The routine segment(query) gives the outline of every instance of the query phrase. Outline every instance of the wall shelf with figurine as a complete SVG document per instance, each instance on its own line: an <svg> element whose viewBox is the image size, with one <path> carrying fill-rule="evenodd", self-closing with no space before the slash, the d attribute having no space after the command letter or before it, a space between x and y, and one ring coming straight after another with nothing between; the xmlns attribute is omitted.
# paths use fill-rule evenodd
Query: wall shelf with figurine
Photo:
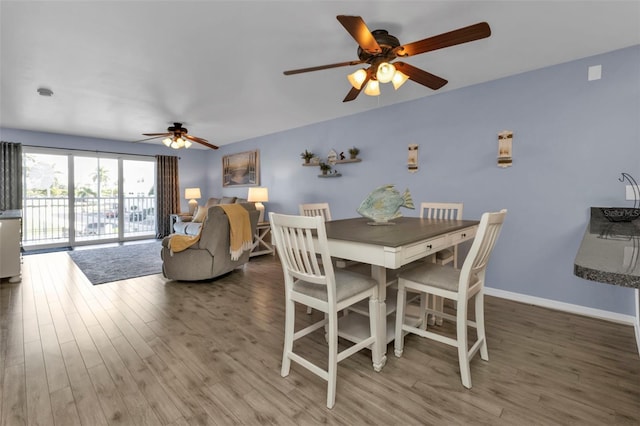
<svg viewBox="0 0 640 426"><path fill-rule="evenodd" d="M348 160L342 151L339 155L334 149L330 150L326 159L326 160L320 158L311 152L306 150L299 155L305 162L301 165L306 166L319 167L323 174L317 176L321 178L336 177L341 177L342 175L332 168L337 164L356 163L362 160L356 157L360 152L360 150L354 146L354 147L347 149L350 156Z"/></svg>
<svg viewBox="0 0 640 426"><path fill-rule="evenodd" d="M337 160L336 159L335 164L354 163L361 162L362 160L358 158L354 159L351 159ZM310 162L308 163L302 163L302 166L309 166L318 167L319 163Z"/></svg>

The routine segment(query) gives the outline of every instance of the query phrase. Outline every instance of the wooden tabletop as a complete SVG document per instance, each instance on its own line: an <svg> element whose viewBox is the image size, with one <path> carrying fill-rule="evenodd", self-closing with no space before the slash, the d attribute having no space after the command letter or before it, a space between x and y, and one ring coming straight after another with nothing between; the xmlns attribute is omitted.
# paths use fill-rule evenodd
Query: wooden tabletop
<svg viewBox="0 0 640 426"><path fill-rule="evenodd" d="M326 222L327 238L333 239L393 247L397 247L462 229L468 227L478 225L480 221L468 220L456 220L424 219L413 217L401 217L393 220L394 225L369 225L373 220L361 217Z"/></svg>

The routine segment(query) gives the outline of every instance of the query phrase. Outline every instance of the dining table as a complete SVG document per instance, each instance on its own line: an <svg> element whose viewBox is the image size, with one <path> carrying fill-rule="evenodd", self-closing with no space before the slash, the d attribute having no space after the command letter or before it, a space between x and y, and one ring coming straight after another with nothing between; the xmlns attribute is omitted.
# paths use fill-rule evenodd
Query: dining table
<svg viewBox="0 0 640 426"><path fill-rule="evenodd" d="M364 263L371 265L371 275L378 283L378 299L375 304L378 310L377 337L376 341L379 348L380 359L373 359L374 371L380 371L386 363L386 345L394 339L395 300L391 300L387 303L387 286L394 281L393 272L411 263L430 256L439 251L473 239L477 232L479 221L473 220L460 220L426 219L415 217L399 217L385 224L380 224L363 217L358 217L325 222L329 250L332 257ZM339 335L356 343L369 334L369 320L362 315L350 314L340 318Z"/></svg>

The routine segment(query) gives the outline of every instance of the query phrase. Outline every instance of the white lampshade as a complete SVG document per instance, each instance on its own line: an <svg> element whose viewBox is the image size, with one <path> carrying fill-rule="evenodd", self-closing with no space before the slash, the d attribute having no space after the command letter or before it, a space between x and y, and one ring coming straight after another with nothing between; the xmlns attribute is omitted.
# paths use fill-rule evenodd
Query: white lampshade
<svg viewBox="0 0 640 426"><path fill-rule="evenodd" d="M172 143L172 139L168 137L162 140L162 141L165 146L170 147L171 143Z"/></svg>
<svg viewBox="0 0 640 426"><path fill-rule="evenodd" d="M379 84L377 80L369 80L364 90L364 94L371 96L379 96L380 94Z"/></svg>
<svg viewBox="0 0 640 426"><path fill-rule="evenodd" d="M192 144L192 142L186 139L185 139L184 143L184 147L188 149Z"/></svg>
<svg viewBox="0 0 640 426"><path fill-rule="evenodd" d="M192 199L197 199L201 198L201 193L200 188L186 188L185 191L185 199L191 200Z"/></svg>
<svg viewBox="0 0 640 426"><path fill-rule="evenodd" d="M247 201L252 202L265 202L269 201L268 196L268 188L264 187L253 187L248 189L248 194Z"/></svg>
<svg viewBox="0 0 640 426"><path fill-rule="evenodd" d="M268 196L268 189L265 187L253 187L248 189L248 194L247 201L255 203L255 207L259 212L259 217L258 222L264 222L264 205L261 203L269 201Z"/></svg>
<svg viewBox="0 0 640 426"><path fill-rule="evenodd" d="M396 90L406 82L409 78L407 75L397 70L396 70L393 76L392 83L394 87Z"/></svg>
<svg viewBox="0 0 640 426"><path fill-rule="evenodd" d="M386 62L383 62L379 64L376 72L376 76L377 80L381 83L387 83L393 80L394 74L396 70L394 65Z"/></svg>
<svg viewBox="0 0 640 426"><path fill-rule="evenodd" d="M355 89L360 90L361 87L367 76L367 72L363 69L359 69L353 73L348 75L347 77L350 83Z"/></svg>

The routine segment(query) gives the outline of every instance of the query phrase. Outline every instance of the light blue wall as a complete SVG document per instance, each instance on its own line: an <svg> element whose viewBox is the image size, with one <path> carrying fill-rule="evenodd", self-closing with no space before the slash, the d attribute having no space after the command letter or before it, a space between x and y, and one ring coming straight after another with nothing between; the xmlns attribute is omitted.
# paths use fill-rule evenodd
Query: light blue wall
<svg viewBox="0 0 640 426"><path fill-rule="evenodd" d="M299 202L329 201L334 219L356 216L355 209L371 190L382 184L393 183L400 191L408 187L415 201L464 201L464 217L478 219L484 211L508 208L508 217L488 271L488 287L625 314L634 314L633 290L584 280L573 276L573 262L587 224L590 206L626 206L632 203L624 200L624 185L618 181L621 171L640 177L640 45L597 56L428 97L422 99L226 146L214 154L217 163L222 155L257 148L261 154L261 184L269 188L270 201L266 205L266 210L296 214ZM299 153L305 149L324 155L332 148L345 152L353 144L361 149L362 163L338 165L342 178L320 179L316 168L302 167ZM506 129L514 131L514 166L503 170L496 165L497 133ZM420 171L412 175L406 170L407 146L410 142L419 144ZM588 66L601 64L602 80L587 82ZM222 192L220 169L215 167L210 174L216 193ZM409 82L401 90L425 90ZM406 216L418 216L417 211L401 209Z"/></svg>
<svg viewBox="0 0 640 426"><path fill-rule="evenodd" d="M246 196L247 188L222 188L221 159L223 155L259 148L261 160L261 184L269 188L270 201L265 203L267 211L296 213L300 202L328 201L335 219L355 216L358 205L376 186L392 183L400 190L409 189L415 201L464 201L466 218L477 220L484 211L508 208L508 217L488 271L488 287L629 315L634 313L633 292L629 289L584 280L573 276L573 261L587 224L590 206L631 205L624 198L624 185L618 181L621 171L640 177L640 45L634 47L432 96L406 103L224 146L218 151L179 151L181 191L188 186L200 186L204 197L224 195ZM26 144L115 151L127 153L168 154L163 147L1 129L0 138ZM302 167L299 153L307 149L324 156L332 148L345 152L353 144L361 149L362 163L337 165L343 177L332 179L317 179L318 168ZM514 131L514 162L511 168L501 169L496 166L497 133L505 129ZM407 146L410 142L419 144L419 171L413 175L406 170ZM587 67L602 64L602 80L587 82ZM409 81L401 90L427 90ZM418 216L417 211L401 209L406 216Z"/></svg>

